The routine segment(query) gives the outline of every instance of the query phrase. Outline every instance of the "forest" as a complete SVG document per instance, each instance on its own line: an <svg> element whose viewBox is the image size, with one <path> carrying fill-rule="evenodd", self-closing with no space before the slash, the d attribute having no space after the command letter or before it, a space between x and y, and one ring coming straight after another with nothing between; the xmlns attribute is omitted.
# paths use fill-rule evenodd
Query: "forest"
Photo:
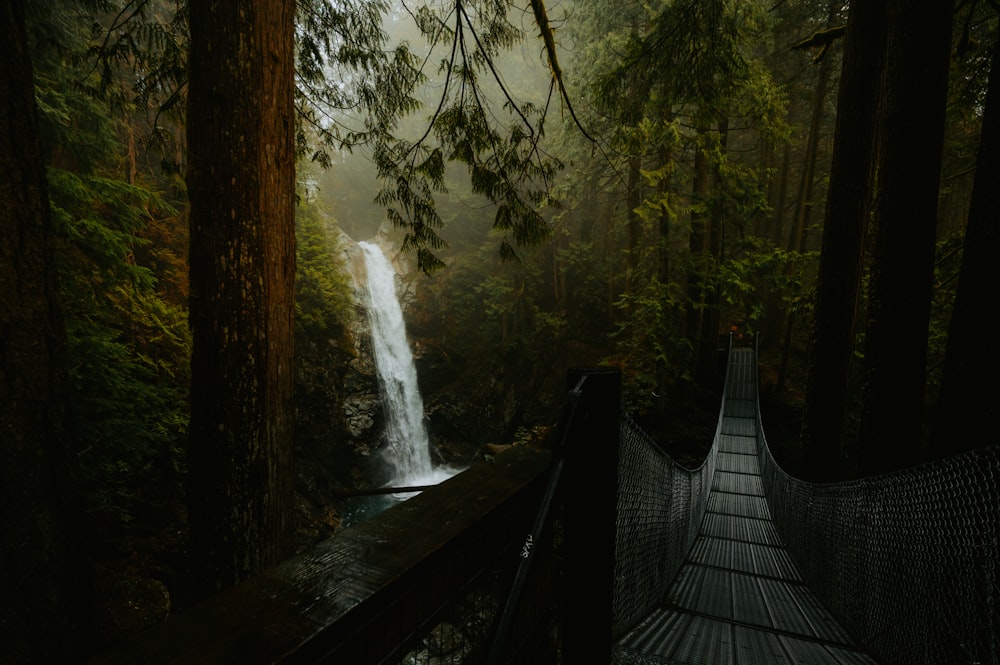
<svg viewBox="0 0 1000 665"><path fill-rule="evenodd" d="M344 529L345 494L378 484L380 410L359 294L349 268L358 242L377 238L396 263L435 456L450 463L475 464L494 445L544 445L565 398L567 369L611 365L622 371L625 410L681 463L697 464L715 428L722 343L729 334L759 344L763 417L785 467L803 479L830 482L877 474L996 443L997 402L987 388L1000 369L989 339L998 326L993 258L1000 255L1000 84L991 65L1000 50L993 0L621 0L212 0L10 0L0 13L0 435L0 642L11 663L77 662Z"/></svg>

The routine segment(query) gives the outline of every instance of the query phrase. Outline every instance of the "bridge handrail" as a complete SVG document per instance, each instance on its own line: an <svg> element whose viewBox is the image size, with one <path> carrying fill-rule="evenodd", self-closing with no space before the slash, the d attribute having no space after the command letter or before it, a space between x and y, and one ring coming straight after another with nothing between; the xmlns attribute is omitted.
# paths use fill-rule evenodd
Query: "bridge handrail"
<svg viewBox="0 0 1000 665"><path fill-rule="evenodd" d="M886 474L841 483L813 484L791 476L775 461L761 426L758 406L758 445L764 491L777 529L810 588L863 646L885 665L1000 664L1000 446L994 446Z"/></svg>
<svg viewBox="0 0 1000 665"><path fill-rule="evenodd" d="M497 455L492 465L476 466L368 520L346 529L305 553L178 614L93 658L92 665L179 663L296 663L333 662L363 665L400 662L410 653L436 641L437 650L460 650L454 662L485 651L497 606L503 599L542 490L550 453L518 447ZM534 634L548 629L558 597L550 547L545 547L525 588L523 610L512 630L508 652L547 636Z"/></svg>

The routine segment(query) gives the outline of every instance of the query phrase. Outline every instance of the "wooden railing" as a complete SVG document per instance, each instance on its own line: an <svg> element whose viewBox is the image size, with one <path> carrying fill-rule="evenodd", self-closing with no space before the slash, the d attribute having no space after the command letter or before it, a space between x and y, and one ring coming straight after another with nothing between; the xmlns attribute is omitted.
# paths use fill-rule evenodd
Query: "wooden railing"
<svg viewBox="0 0 1000 665"><path fill-rule="evenodd" d="M492 464L474 467L366 521L346 529L304 554L177 615L94 658L93 665L172 663L338 663L356 665L399 662L445 621L453 633L447 639L453 649L482 651L488 647L491 618L502 603L543 489L551 454L527 448L515 448L497 456ZM512 654L551 628L556 598L552 556L538 561L522 607L529 611L518 625L506 650Z"/></svg>
<svg viewBox="0 0 1000 665"><path fill-rule="evenodd" d="M569 662L611 662L620 394L620 372L606 367L571 371L567 381L570 397L552 452L517 446L361 523L344 530L309 551L176 615L95 657L90 665L333 663L340 665L395 665L401 662L437 664L495 663L499 665Z"/></svg>

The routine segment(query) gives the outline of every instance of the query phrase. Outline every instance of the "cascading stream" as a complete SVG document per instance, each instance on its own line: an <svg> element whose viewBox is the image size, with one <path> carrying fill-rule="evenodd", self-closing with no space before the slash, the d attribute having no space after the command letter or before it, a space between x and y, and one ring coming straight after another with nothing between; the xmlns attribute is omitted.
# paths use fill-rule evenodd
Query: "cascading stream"
<svg viewBox="0 0 1000 665"><path fill-rule="evenodd" d="M424 423L424 407L417 380L417 374L407 336L401 307L395 289L395 271L380 248L372 243L360 242L367 274L368 314L372 332L373 348L386 422L386 459L393 468L392 486L410 486L435 484L454 474L455 470L434 467L431 460L429 439Z"/></svg>

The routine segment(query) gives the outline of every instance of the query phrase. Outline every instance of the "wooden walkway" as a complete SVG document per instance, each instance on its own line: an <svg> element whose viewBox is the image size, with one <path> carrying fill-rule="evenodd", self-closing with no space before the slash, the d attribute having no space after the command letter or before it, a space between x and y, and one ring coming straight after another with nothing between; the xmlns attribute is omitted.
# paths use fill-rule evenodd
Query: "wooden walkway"
<svg viewBox="0 0 1000 665"><path fill-rule="evenodd" d="M658 664L739 665L871 665L876 662L864 654L811 593L786 552L772 522L761 484L756 443L757 379L752 350L733 349L714 479L700 532L664 603L619 642L617 649L621 662Z"/></svg>

